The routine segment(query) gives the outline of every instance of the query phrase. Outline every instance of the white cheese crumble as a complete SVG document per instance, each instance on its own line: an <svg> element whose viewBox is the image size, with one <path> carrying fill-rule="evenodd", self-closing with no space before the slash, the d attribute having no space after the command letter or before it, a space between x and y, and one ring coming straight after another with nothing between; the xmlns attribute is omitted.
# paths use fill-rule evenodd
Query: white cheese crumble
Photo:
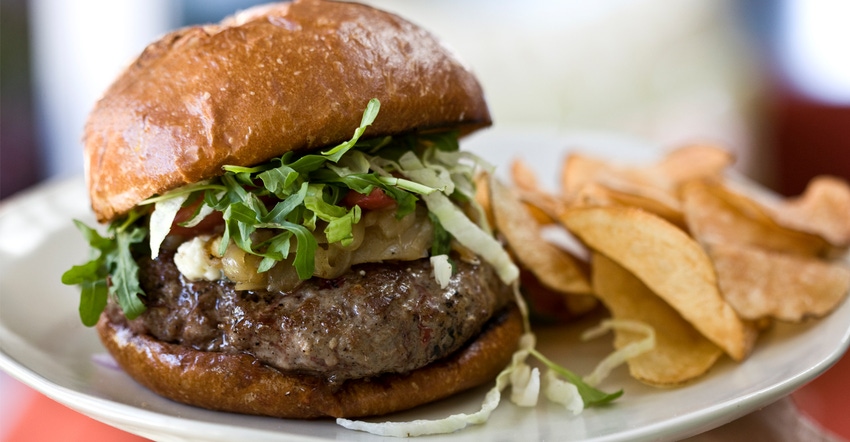
<svg viewBox="0 0 850 442"><path fill-rule="evenodd" d="M218 280L223 278L220 261L210 255L208 244L210 236L204 235L200 235L180 245L174 257L174 262L181 274L188 279L194 281L203 279L210 281Z"/></svg>

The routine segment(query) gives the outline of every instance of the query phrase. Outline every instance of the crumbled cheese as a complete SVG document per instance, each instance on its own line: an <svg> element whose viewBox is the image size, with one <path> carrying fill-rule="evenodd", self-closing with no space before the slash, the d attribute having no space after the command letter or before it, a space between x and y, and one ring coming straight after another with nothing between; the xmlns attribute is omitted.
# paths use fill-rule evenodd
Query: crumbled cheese
<svg viewBox="0 0 850 442"><path fill-rule="evenodd" d="M194 281L202 279L212 281L222 279L222 272L220 260L210 255L208 245L211 236L201 235L183 243L178 247L177 252L174 257L174 261L181 274L188 279Z"/></svg>

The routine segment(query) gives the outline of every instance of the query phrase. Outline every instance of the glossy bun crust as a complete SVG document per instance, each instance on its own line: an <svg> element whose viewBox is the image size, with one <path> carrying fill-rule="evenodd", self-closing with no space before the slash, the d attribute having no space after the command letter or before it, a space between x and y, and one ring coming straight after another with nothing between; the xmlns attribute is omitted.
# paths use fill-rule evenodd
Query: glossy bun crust
<svg viewBox="0 0 850 442"><path fill-rule="evenodd" d="M496 315L477 339L449 357L403 375L392 374L369 379L347 381L336 387L319 378L282 372L260 363L248 354L230 354L207 352L159 341L147 335L134 334L123 324L110 322L104 314L97 326L102 342L123 369L137 381L158 394L179 402L215 410L288 418L353 417L380 415L402 410L450 396L461 391L492 381L509 362L523 329L521 316L517 307L513 306L500 315Z"/></svg>
<svg viewBox="0 0 850 442"><path fill-rule="evenodd" d="M490 124L490 117L480 85L470 71L433 35L394 15L358 4L305 0L253 8L215 25L181 29L150 45L104 94L91 113L84 134L87 177L93 210L101 223L127 212L143 199L183 185L218 176L226 164L249 166L281 156L284 152L315 149L350 139L370 98L379 98L382 111L365 136L378 136L455 127L465 133Z"/></svg>

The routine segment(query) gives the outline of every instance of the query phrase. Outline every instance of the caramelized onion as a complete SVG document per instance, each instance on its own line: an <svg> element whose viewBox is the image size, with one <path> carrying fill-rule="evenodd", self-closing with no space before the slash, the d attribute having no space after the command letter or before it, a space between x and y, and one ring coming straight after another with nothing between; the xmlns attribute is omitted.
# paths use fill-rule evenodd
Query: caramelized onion
<svg viewBox="0 0 850 442"><path fill-rule="evenodd" d="M255 288L265 288L267 275L256 272L262 258L245 252L233 243L230 243L220 261L222 266L222 271L225 277L237 284L237 289L244 290Z"/></svg>

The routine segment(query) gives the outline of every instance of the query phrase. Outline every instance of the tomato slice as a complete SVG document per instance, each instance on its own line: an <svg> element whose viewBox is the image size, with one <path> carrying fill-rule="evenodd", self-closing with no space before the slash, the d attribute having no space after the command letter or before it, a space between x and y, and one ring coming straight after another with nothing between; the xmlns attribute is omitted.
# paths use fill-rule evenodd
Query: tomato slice
<svg viewBox="0 0 850 442"><path fill-rule="evenodd" d="M170 234L188 237L192 237L204 234L216 232L224 225L222 212L214 211L208 215L196 225L192 227L184 227L179 224L190 220L197 207L202 203L202 199L199 198L197 202L189 206L181 208L176 215L171 228Z"/></svg>
<svg viewBox="0 0 850 442"><path fill-rule="evenodd" d="M342 204L349 208L357 206L364 210L379 210L395 206L396 202L380 188L375 187L369 194L362 194L353 190L350 190L343 199Z"/></svg>

